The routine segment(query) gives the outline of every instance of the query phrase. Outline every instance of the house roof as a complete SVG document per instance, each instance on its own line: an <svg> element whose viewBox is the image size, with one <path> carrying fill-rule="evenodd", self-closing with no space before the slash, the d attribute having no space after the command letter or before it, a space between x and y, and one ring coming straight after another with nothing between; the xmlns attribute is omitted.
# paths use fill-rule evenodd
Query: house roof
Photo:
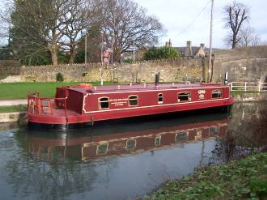
<svg viewBox="0 0 267 200"><path fill-rule="evenodd" d="M175 48L177 50L183 55L185 54L187 47L172 47ZM193 56L197 54L200 48L201 47L195 46L193 46L191 47ZM207 52L207 50L205 47L205 52Z"/></svg>

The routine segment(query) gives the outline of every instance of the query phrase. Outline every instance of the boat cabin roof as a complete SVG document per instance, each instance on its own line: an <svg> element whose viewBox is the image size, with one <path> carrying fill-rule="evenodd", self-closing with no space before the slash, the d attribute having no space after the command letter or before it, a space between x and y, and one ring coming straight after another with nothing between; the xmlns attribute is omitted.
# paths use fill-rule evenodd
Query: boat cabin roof
<svg viewBox="0 0 267 200"><path fill-rule="evenodd" d="M204 84L200 83L188 84L177 84L179 83L171 84L156 84L158 85L152 84L147 84L143 83L145 84L122 85L115 85L95 86L88 87L76 86L69 86L68 89L71 90L85 94L89 92L90 93L104 93L102 92L110 93L114 92L131 91L138 91L159 90L178 89L206 89L218 87L223 87L223 85L219 84Z"/></svg>

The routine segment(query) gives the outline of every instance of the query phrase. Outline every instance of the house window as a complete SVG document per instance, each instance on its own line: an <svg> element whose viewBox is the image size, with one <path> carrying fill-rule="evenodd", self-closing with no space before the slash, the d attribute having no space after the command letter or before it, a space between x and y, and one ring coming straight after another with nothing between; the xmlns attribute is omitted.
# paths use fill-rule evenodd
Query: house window
<svg viewBox="0 0 267 200"><path fill-rule="evenodd" d="M213 90L212 93L212 98L222 98L222 91L220 90Z"/></svg>
<svg viewBox="0 0 267 200"><path fill-rule="evenodd" d="M163 102L163 94L159 93L161 94L158 94L158 104L162 104Z"/></svg>
<svg viewBox="0 0 267 200"><path fill-rule="evenodd" d="M189 92L181 92L183 93L179 93L178 96L178 102L183 101L190 101L191 100L190 96L191 98L191 93Z"/></svg>
<svg viewBox="0 0 267 200"><path fill-rule="evenodd" d="M187 132L180 132L176 134L175 139L176 142L186 141L188 139L188 135Z"/></svg>
<svg viewBox="0 0 267 200"><path fill-rule="evenodd" d="M103 97L99 99L100 110L101 109L105 109L109 108L109 98L107 97Z"/></svg>
<svg viewBox="0 0 267 200"><path fill-rule="evenodd" d="M126 148L127 150L131 150L135 149L136 145L136 139L130 139L128 140L127 140L126 144Z"/></svg>
<svg viewBox="0 0 267 200"><path fill-rule="evenodd" d="M138 105L138 96L136 95L131 95L133 96L129 96L128 100L129 98L129 104L130 106L134 106Z"/></svg>
<svg viewBox="0 0 267 200"><path fill-rule="evenodd" d="M161 144L161 136L156 136L155 139L155 146L160 146Z"/></svg>
<svg viewBox="0 0 267 200"><path fill-rule="evenodd" d="M97 155L106 155L108 150L108 143L103 143L105 144L99 144L97 147Z"/></svg>

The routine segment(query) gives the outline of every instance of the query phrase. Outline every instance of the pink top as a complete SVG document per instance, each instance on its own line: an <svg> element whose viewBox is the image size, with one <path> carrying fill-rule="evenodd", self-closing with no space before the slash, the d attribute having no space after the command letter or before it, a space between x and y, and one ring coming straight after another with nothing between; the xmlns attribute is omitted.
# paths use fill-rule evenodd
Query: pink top
<svg viewBox="0 0 267 200"><path fill-rule="evenodd" d="M176 83L174 84L156 84L158 85L152 84L143 84L123 85L115 85L95 86L88 87L72 86L68 86L69 90L80 92L85 94L89 92L94 92L92 93L101 92L106 92L123 91L121 90L130 91L138 91L153 90L172 89L178 89L187 88L185 89L192 88L196 88L201 89L218 87L222 87L224 85L218 84L203 84L199 83L189 84L184 84Z"/></svg>

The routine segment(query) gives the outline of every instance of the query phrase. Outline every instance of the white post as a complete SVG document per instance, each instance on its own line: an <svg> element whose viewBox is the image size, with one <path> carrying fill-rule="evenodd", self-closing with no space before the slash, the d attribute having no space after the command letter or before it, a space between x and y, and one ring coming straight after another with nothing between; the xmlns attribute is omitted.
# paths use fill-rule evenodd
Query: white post
<svg viewBox="0 0 267 200"><path fill-rule="evenodd" d="M88 46L87 41L87 34L86 32L85 41L85 65L87 65L87 44Z"/></svg>
<svg viewBox="0 0 267 200"><path fill-rule="evenodd" d="M261 89L261 83L259 81L259 86L258 90L260 93Z"/></svg>
<svg viewBox="0 0 267 200"><path fill-rule="evenodd" d="M247 90L247 82L245 82L245 88L244 88L246 92Z"/></svg>
<svg viewBox="0 0 267 200"><path fill-rule="evenodd" d="M230 87L231 91L233 91L233 82L231 82Z"/></svg>
<svg viewBox="0 0 267 200"><path fill-rule="evenodd" d="M213 14L214 0L211 0L211 10L210 17L211 15L210 22L210 36L209 40L210 38L209 43L209 57L208 72L208 78L207 82L209 83L211 78L211 69L212 61L211 63L212 51L212 37L213 21Z"/></svg>

